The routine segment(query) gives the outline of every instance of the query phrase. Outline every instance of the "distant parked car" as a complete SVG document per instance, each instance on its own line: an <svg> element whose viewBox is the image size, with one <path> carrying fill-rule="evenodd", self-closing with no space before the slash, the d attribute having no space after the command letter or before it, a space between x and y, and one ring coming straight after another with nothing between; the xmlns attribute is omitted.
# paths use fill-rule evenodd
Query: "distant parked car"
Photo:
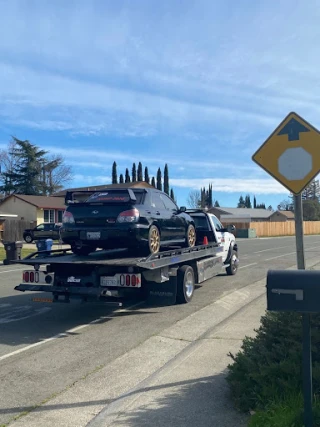
<svg viewBox="0 0 320 427"><path fill-rule="evenodd" d="M68 206L63 216L63 224L60 231L63 242L70 245L74 253L81 255L86 255L98 248L107 249L126 248L133 253L155 254L160 251L160 247L173 245L191 247L195 246L196 236L194 222L184 207L179 209L175 202L163 192L152 188L123 188L121 189L110 189L92 194L89 198L78 200L73 200L72 192L66 196L66 202Z"/></svg>
<svg viewBox="0 0 320 427"><path fill-rule="evenodd" d="M59 240L60 238L59 229L60 231L61 224L57 223L42 223L44 224L39 224L39 225L32 229L26 229L23 234L23 237L26 243L31 243L36 240L52 238L50 239L55 240Z"/></svg>

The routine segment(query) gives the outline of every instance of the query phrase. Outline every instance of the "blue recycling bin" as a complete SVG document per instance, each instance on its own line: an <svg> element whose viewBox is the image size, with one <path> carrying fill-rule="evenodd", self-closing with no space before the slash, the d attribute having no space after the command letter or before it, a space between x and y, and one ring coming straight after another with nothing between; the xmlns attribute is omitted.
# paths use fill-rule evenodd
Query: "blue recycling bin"
<svg viewBox="0 0 320 427"><path fill-rule="evenodd" d="M46 249L48 252L49 255L51 252L51 251L53 244L53 240L49 238L47 239L46 240Z"/></svg>

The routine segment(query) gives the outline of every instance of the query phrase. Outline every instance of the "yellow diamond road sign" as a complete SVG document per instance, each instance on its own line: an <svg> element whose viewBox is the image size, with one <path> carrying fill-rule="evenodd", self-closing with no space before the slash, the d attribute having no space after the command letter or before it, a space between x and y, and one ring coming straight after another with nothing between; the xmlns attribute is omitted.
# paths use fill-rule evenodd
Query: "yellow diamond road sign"
<svg viewBox="0 0 320 427"><path fill-rule="evenodd" d="M253 156L252 159L267 172L294 194L299 194L320 171L320 135L319 131L295 113L291 111Z"/></svg>

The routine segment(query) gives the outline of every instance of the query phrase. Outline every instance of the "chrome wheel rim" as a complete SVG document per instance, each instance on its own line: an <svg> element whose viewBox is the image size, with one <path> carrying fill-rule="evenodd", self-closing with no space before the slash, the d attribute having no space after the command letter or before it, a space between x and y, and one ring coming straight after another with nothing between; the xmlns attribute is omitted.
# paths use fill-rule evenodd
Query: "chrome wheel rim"
<svg viewBox="0 0 320 427"><path fill-rule="evenodd" d="M189 227L188 232L188 242L190 247L193 247L195 244L196 236L194 227Z"/></svg>
<svg viewBox="0 0 320 427"><path fill-rule="evenodd" d="M25 240L27 243L31 243L32 241L32 237L30 236L26 236Z"/></svg>
<svg viewBox="0 0 320 427"><path fill-rule="evenodd" d="M159 251L160 247L160 237L158 229L156 227L151 230L150 241L150 248L152 253L156 253Z"/></svg>
<svg viewBox="0 0 320 427"><path fill-rule="evenodd" d="M189 298L192 296L194 288L193 275L191 271L189 271L186 276L185 285L185 293L188 298Z"/></svg>

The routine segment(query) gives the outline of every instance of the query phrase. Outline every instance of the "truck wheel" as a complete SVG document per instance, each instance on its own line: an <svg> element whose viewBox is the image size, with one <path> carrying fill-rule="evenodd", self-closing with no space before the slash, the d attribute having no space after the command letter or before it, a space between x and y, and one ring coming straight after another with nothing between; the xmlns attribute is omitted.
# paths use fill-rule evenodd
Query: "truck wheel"
<svg viewBox="0 0 320 427"><path fill-rule="evenodd" d="M227 274L230 275L235 275L238 269L238 261L237 252L234 250L232 250L231 255L230 262L229 260L229 265L226 269Z"/></svg>
<svg viewBox="0 0 320 427"><path fill-rule="evenodd" d="M190 224L187 229L186 236L186 247L194 247L196 243L196 233L195 228L194 226Z"/></svg>
<svg viewBox="0 0 320 427"><path fill-rule="evenodd" d="M31 235L29 234L28 234L24 236L24 239L26 243L32 243L33 241L33 239Z"/></svg>
<svg viewBox="0 0 320 427"><path fill-rule="evenodd" d="M195 281L193 268L187 265L183 265L185 266L180 267L177 273L177 296L176 301L181 304L190 302L193 296L195 287Z"/></svg>

